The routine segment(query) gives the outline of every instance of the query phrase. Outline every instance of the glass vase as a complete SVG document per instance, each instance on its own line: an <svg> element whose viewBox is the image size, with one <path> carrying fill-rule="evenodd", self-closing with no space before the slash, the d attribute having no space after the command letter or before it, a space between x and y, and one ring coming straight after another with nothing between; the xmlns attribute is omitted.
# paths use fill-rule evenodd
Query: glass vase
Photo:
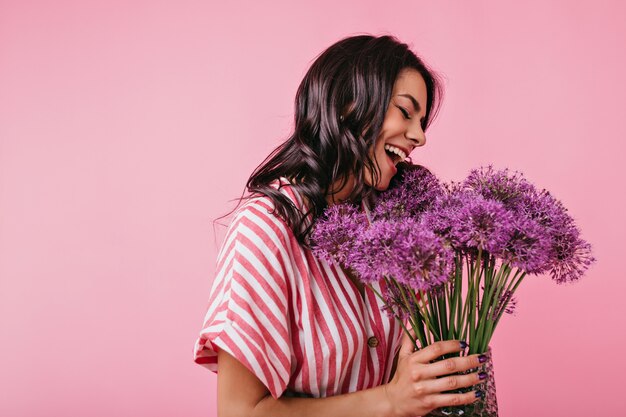
<svg viewBox="0 0 626 417"><path fill-rule="evenodd" d="M483 392L483 396L473 403L459 406L437 408L423 417L459 416L470 417L498 417L498 411L492 354L492 350L489 346L484 354L488 358L477 370L487 373L487 378L472 387L464 388L452 391L446 391L446 393L451 393L466 392L475 390L479 390ZM477 372L476 368L470 370L460 373L462 374Z"/></svg>

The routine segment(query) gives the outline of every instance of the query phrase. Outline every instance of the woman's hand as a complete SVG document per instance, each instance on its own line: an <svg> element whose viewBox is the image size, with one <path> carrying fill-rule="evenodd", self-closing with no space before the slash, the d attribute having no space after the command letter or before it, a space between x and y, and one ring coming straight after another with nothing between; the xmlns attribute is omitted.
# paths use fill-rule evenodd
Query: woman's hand
<svg viewBox="0 0 626 417"><path fill-rule="evenodd" d="M459 394L445 393L441 392L471 386L481 382L477 372L464 375L452 375L441 378L436 377L476 368L482 364L479 360L479 355L472 355L464 357L457 357L434 361L445 354L462 351L461 342L456 340L436 342L414 353L413 343L405 332L398 356L397 368L392 380L384 386L387 398L389 402L393 417L412 417L418 415L424 415L437 408L471 403L477 400L476 391Z"/></svg>

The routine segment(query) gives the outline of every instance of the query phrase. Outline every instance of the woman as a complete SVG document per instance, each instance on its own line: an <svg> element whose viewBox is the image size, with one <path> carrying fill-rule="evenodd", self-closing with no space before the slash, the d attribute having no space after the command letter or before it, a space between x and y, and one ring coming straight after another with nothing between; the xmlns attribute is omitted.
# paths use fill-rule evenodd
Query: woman
<svg viewBox="0 0 626 417"><path fill-rule="evenodd" d="M217 271L203 328L195 346L194 361L218 373L218 413L219 417L242 416L419 416L441 406L471 403L481 394L478 390L458 395L441 392L477 384L485 376L472 373L461 376L448 375L480 366L484 358L475 355L437 361L443 354L460 351L467 346L463 341L442 341L415 352L409 337L402 334L400 325L381 311L382 305L370 288L364 287L349 273L312 255L307 240L314 222L327 206L346 200L367 204L377 192L385 189L413 149L426 144L425 132L435 115L441 93L440 81L408 47L391 36L377 37L362 35L341 39L317 57L299 87L296 98L294 133L257 168L246 184L250 194L236 211L218 256ZM381 280L376 290L381 292L385 283Z"/></svg>

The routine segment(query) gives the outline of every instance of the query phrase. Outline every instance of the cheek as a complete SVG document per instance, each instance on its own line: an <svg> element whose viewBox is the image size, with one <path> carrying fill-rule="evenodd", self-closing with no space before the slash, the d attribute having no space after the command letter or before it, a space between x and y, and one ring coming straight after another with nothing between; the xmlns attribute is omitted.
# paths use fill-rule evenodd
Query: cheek
<svg viewBox="0 0 626 417"><path fill-rule="evenodd" d="M387 154L384 149L384 135L381 134L375 146L371 147L369 153L370 158L374 164L378 164L379 168L378 177L379 175L378 181L374 188L380 191L383 191L388 188L391 179L393 175L389 168L387 159ZM373 182L373 174L366 165L365 170L365 182L368 186L372 186Z"/></svg>
<svg viewBox="0 0 626 417"><path fill-rule="evenodd" d="M384 141L380 140L381 141L378 141L375 148L370 152L370 156L373 158L377 158L382 163L381 158L387 155L384 149Z"/></svg>

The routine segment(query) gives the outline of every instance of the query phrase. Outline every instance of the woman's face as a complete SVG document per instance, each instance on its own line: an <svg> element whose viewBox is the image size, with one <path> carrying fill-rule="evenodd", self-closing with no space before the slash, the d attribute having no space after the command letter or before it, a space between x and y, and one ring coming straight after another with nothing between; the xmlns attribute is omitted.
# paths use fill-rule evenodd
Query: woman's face
<svg viewBox="0 0 626 417"><path fill-rule="evenodd" d="M394 83L392 94L384 119L381 131L374 145L370 150L370 158L379 165L380 174L377 182L374 187L381 191L387 188L391 179L397 172L396 164L408 157L415 147L423 146L426 140L422 125L425 117L427 98L427 89L423 77L415 69L404 69L399 74ZM329 205L345 200L350 194L354 186L354 177L350 176L346 185L340 189L331 189L326 198ZM372 187L373 174L365 167L365 182Z"/></svg>
<svg viewBox="0 0 626 417"><path fill-rule="evenodd" d="M375 144L370 151L370 157L378 164L380 171L378 182L373 186L373 174L366 168L365 175L365 180L367 184L381 191L387 188L391 179L397 173L396 164L407 158L414 148L425 145L426 139L422 126L425 117L427 98L427 88L423 77L415 69L404 69L399 74L394 84L391 98L385 116L380 134Z"/></svg>

